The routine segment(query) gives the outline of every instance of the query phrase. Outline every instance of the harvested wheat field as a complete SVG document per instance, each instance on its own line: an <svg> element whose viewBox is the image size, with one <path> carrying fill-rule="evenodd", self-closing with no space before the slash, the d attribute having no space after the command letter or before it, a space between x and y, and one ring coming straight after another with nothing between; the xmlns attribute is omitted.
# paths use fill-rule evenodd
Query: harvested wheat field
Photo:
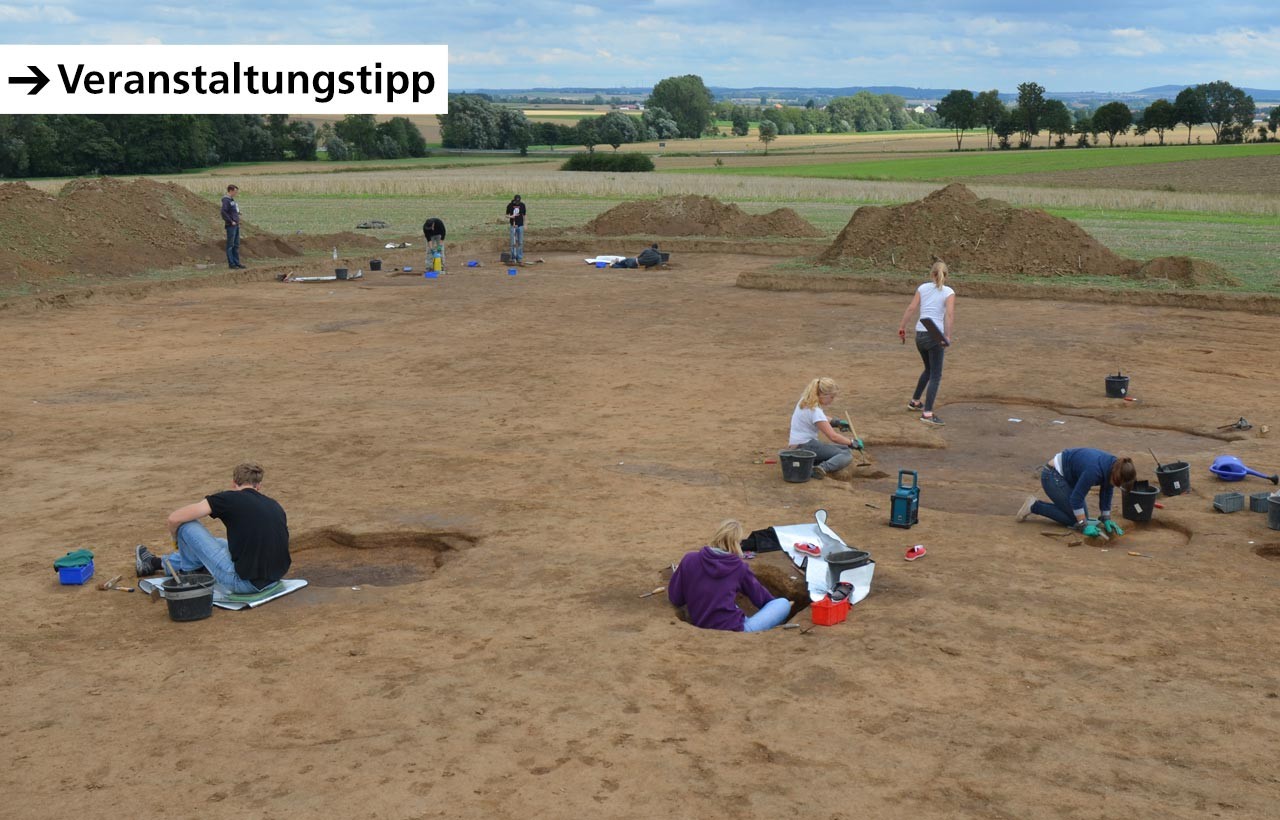
<svg viewBox="0 0 1280 820"><path fill-rule="evenodd" d="M1274 318L1186 308L966 298L964 276L938 409L948 426L928 430L904 409L920 359L895 336L905 295L782 293L734 287L739 276L775 265L765 256L682 253L675 268L651 273L587 268L578 253L541 251L546 261L509 276L494 260L431 280L370 274L362 281L308 285L255 281L81 292L73 308L14 302L0 323L2 563L4 793L9 817L380 817L1263 818L1275 816L1280 704L1273 637L1280 626L1280 537L1257 512L1214 513L1215 493L1272 489L1261 478L1224 486L1206 472L1214 456L1228 452L1267 472L1280 468L1275 436L1280 387L1257 368L1274 350ZM51 561L73 547L96 552L97 581L132 573L134 544L164 550L166 514L228 484L232 465L247 458L265 465L264 490L288 510L295 576L311 586L260 608L179 624L143 595L58 585ZM751 635L696 630L678 619L662 592L662 570L734 515L752 528L809 522L819 508L848 543L870 551L878 564L871 593L842 625L811 628L807 608L791 618L798 628ZM1157 457L1191 463L1191 488L1111 544L1073 544L1051 524L1013 521L1040 465L1061 448L1082 444L1133 456L1148 480ZM831 374L874 463L829 480L789 485L769 460L785 445L791 409L805 382ZM888 527L889 497L900 468L920 472L921 523L909 530ZM1103 377L1122 367L1135 403L1105 398ZM773 553L751 562L782 585L792 571ZM419 262L416 251L386 253L387 267ZM927 545L923 560L901 560L911 544ZM1244 415L1252 430L1218 429Z"/></svg>

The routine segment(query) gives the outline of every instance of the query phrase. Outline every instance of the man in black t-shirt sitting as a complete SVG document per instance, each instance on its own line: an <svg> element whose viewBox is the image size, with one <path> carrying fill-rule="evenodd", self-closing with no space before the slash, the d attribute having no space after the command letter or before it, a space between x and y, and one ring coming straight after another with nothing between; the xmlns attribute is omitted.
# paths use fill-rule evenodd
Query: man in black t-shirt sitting
<svg viewBox="0 0 1280 820"><path fill-rule="evenodd" d="M168 529L177 550L166 558L172 567L182 573L205 569L221 585L231 592L241 594L259 592L280 580L290 567L289 536L285 512L278 503L259 492L264 470L256 463L243 463L234 468L232 489L212 494L202 500L176 510L167 517ZM136 549L136 573L140 577L164 571L162 560L140 545ZM227 539L215 538L198 520L205 516L221 519L227 529Z"/></svg>

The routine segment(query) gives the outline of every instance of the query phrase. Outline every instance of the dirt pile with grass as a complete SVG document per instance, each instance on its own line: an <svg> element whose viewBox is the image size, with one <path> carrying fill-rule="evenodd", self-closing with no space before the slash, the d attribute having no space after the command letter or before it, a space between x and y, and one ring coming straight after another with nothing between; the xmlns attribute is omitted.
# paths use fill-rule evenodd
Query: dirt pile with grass
<svg viewBox="0 0 1280 820"><path fill-rule="evenodd" d="M762 236L778 236L792 238L808 238L822 236L821 232L790 208L781 208L762 215L751 215L734 204L721 202L715 198L697 195L684 195L623 203L599 215L583 227L587 232L600 236L644 235L658 238L669 236L745 237Z"/></svg>
<svg viewBox="0 0 1280 820"><path fill-rule="evenodd" d="M1171 256L1152 259L1141 267L1134 276L1138 278L1152 280L1163 279L1175 284L1186 286L1210 286L1215 285L1238 286L1241 282L1223 268L1209 261L1183 256Z"/></svg>
<svg viewBox="0 0 1280 820"><path fill-rule="evenodd" d="M109 278L200 263L225 266L225 233L218 206L177 185L142 179L128 181L106 178L72 180L55 196L21 183L0 184L0 269L0 284L28 283L35 286L54 278L81 276ZM306 250L328 247L334 237L280 237L244 223L241 254L243 260L300 256ZM343 233L341 244L376 247L381 244L373 237Z"/></svg>
<svg viewBox="0 0 1280 820"><path fill-rule="evenodd" d="M969 272L1046 276L1069 275L1132 276L1141 264L1114 253L1072 222L1036 209L1016 208L998 199L980 199L963 185L956 182L915 202L890 207L862 206L819 259L825 265L859 261L869 265L919 271L928 269L935 256L943 259L954 269Z"/></svg>

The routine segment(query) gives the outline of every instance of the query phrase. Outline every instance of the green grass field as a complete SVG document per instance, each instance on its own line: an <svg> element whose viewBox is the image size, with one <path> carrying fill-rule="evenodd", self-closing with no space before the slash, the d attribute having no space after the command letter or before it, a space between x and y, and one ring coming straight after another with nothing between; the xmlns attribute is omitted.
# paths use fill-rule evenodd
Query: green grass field
<svg viewBox="0 0 1280 820"><path fill-rule="evenodd" d="M1241 292L1274 291L1279 279L1276 261L1280 256L1280 233L1276 218L1246 215L1108 211L1077 209L1049 209L1050 213L1072 220L1120 255L1144 260L1159 256L1183 255L1206 259L1224 267L1242 281ZM417 196L277 195L255 197L247 217L255 226L287 236L297 231L318 234L352 230L357 222L376 218L390 223L390 228L372 233L387 239L420 239L420 225L429 215L445 218L451 242L506 236L503 199L450 197L445 199ZM559 196L531 198L530 242L536 241L538 228L575 228L625 200L617 198ZM745 211L758 214L780 207L792 208L831 239L846 225L858 205L838 202L738 202ZM1078 282L1073 279L1055 279L1054 284L1149 289L1170 287L1165 283L1120 281L1082 277ZM808 267L807 260L797 260L796 265ZM601 252L619 249L602 247Z"/></svg>
<svg viewBox="0 0 1280 820"><path fill-rule="evenodd" d="M1202 160L1261 156L1280 156L1280 143L1234 145L1178 145L1081 149L981 152L965 152L887 160L755 166L733 166L675 169L665 172L761 176L791 176L842 179L935 181L961 178L1063 171Z"/></svg>

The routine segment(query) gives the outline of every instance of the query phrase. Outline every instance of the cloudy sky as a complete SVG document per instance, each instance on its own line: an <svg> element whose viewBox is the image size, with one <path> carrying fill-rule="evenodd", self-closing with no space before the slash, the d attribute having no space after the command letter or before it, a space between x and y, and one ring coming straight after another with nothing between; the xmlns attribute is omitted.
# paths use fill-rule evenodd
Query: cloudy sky
<svg viewBox="0 0 1280 820"><path fill-rule="evenodd" d="M451 89L583 86L649 86L664 77L695 72L713 87L878 85L1011 90L1032 79L1053 91L1130 91L1153 86L1226 80L1245 87L1280 89L1280 13L1274 0L1165 0L1090 0L1045 4L1030 0L876 0L757 2L753 0L623 0L571 2L520 0L442 3L371 0L301 6L290 0L224 0L185 6L146 2L110 3L99 0L0 0L0 43L324 44L441 43L449 46Z"/></svg>

